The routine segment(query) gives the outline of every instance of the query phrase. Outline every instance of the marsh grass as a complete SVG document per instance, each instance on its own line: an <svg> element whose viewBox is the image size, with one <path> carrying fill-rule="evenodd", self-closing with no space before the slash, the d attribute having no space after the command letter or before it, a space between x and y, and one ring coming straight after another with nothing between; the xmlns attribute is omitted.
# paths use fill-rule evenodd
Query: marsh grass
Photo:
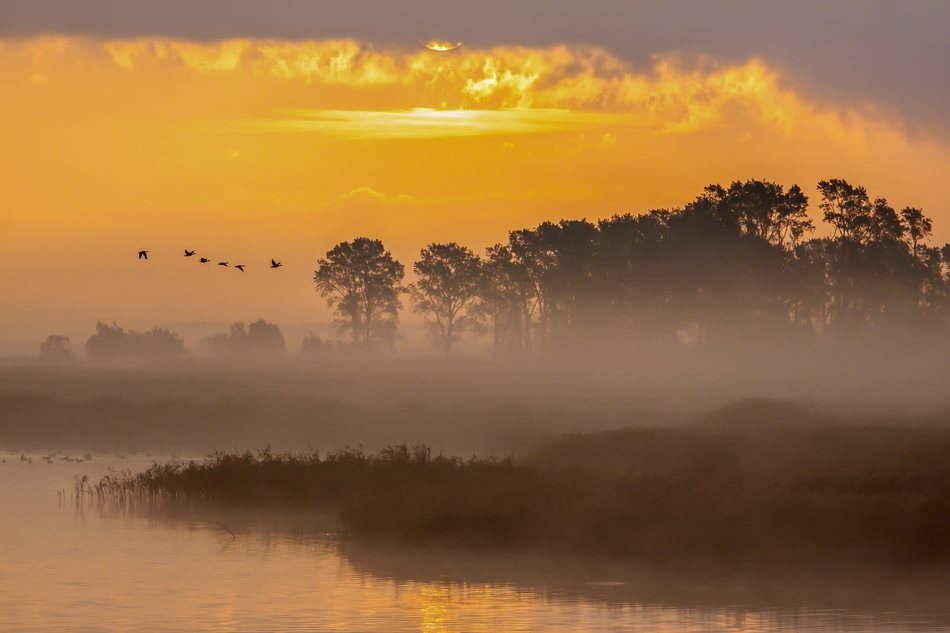
<svg viewBox="0 0 950 633"><path fill-rule="evenodd" d="M698 428L674 430L640 429L565 437L526 457L460 459L432 453L426 446L392 445L373 455L356 448L330 453L217 453L201 462L155 465L143 472L107 476L95 488L100 497L124 504L155 503L218 503L231 506L320 507L337 512L341 536L425 545L533 549L661 560L795 561L834 560L945 565L950 562L950 432L930 429L825 427L810 429L775 428L753 432Z"/></svg>

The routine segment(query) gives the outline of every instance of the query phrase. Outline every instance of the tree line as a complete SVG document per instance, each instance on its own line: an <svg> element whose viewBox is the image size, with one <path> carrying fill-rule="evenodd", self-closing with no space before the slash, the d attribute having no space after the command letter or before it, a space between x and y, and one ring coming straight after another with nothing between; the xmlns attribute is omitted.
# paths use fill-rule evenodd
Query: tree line
<svg viewBox="0 0 950 633"><path fill-rule="evenodd" d="M919 208L905 207L899 211L886 200L840 178L818 182L818 207L831 236L812 238L815 227L807 212L810 199L797 184L789 188L764 180L737 181L726 187L710 185L684 207L618 215L597 221L563 220L511 231L506 242L493 245L482 256L456 243L434 243L423 248L413 267L417 281L404 286L405 268L379 240L362 237L336 245L320 260L313 279L317 290L336 314L338 328L358 347L392 346L399 337L399 314L406 296L413 311L422 315L432 343L450 355L464 335L488 334L496 354L511 352L532 353L565 346L591 335L614 335L634 340L708 346L779 334L819 339L846 333L868 334L906 328L917 331L946 329L949 322L950 244L939 248L928 245L933 223Z"/></svg>

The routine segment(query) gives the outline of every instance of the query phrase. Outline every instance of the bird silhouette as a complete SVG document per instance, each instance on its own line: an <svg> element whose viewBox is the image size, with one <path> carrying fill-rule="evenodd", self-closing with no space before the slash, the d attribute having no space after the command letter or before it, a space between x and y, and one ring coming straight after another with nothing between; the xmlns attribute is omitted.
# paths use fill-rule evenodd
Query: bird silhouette
<svg viewBox="0 0 950 633"><path fill-rule="evenodd" d="M235 268L241 270L239 271L244 272L244 266L246 265L236 265Z"/></svg>
<svg viewBox="0 0 950 633"><path fill-rule="evenodd" d="M190 257L195 255L195 251L190 251L186 249L185 248L185 252L184 256L186 257Z"/></svg>
<svg viewBox="0 0 950 633"><path fill-rule="evenodd" d="M223 266L227 267L228 266L228 262L219 262L218 264L219 266Z"/></svg>
<svg viewBox="0 0 950 633"><path fill-rule="evenodd" d="M143 259L143 258L147 260L148 258L147 253L149 252L146 250L142 250L138 252L138 257L139 259Z"/></svg>
<svg viewBox="0 0 950 633"><path fill-rule="evenodd" d="M201 263L208 263L210 260L207 258L203 257L199 259L200 264Z"/></svg>
<svg viewBox="0 0 950 633"><path fill-rule="evenodd" d="M271 268L275 269L280 267L282 266L282 262L276 262L273 258L271 261Z"/></svg>

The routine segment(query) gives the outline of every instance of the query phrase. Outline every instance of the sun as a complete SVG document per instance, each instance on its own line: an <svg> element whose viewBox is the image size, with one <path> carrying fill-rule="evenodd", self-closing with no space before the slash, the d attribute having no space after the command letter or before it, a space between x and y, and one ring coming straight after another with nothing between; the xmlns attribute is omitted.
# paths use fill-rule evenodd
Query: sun
<svg viewBox="0 0 950 633"><path fill-rule="evenodd" d="M454 44L450 42L438 41L433 40L423 45L430 50L440 52L447 52L461 47L463 43L461 42Z"/></svg>

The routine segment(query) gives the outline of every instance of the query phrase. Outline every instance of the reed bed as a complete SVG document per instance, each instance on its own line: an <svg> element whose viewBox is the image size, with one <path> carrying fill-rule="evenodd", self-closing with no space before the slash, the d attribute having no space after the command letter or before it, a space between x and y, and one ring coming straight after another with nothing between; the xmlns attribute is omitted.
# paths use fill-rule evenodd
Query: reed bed
<svg viewBox="0 0 950 633"><path fill-rule="evenodd" d="M779 560L793 562L842 560L945 565L950 562L950 436L944 431L887 430L872 442L861 429L771 432L754 440L746 433L644 429L567 437L527 457L463 459L433 454L428 447L391 446L371 455L358 448L329 453L217 453L200 462L156 464L144 472L109 475L94 488L100 496L128 506L145 502L329 508L338 513L341 537L455 546L554 550L655 560ZM838 444L821 456L811 454L836 437Z"/></svg>

